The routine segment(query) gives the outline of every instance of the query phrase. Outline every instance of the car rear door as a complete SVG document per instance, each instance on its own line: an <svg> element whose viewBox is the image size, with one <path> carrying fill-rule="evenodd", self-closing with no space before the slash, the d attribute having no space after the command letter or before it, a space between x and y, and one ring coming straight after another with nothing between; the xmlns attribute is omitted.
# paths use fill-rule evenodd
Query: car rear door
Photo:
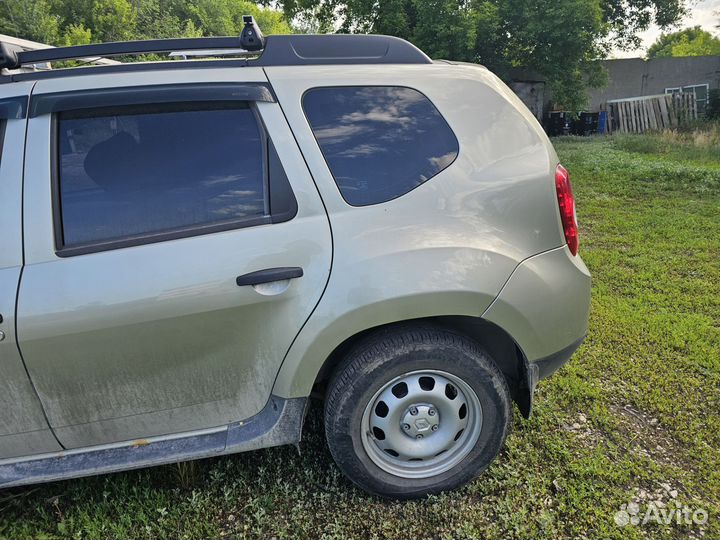
<svg viewBox="0 0 720 540"><path fill-rule="evenodd" d="M209 68L79 76L38 81L31 98L25 178L26 267L21 280L18 308L19 342L26 364L56 437L67 449L216 427L251 417L265 406L284 354L321 297L331 269L331 238L327 215L290 130L261 68Z"/></svg>
<svg viewBox="0 0 720 540"><path fill-rule="evenodd" d="M16 83L7 85L0 85L0 229L3 235L2 246L0 250L0 459L48 452L61 449L50 430L39 401L22 362L15 337L15 309L17 290L23 263L21 207L22 176L28 95L32 87L32 83Z"/></svg>

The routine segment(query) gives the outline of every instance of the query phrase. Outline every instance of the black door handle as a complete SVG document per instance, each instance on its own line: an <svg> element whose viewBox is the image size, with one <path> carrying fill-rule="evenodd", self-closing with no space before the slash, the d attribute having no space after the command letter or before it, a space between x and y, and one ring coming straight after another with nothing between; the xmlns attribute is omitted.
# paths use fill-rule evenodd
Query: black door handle
<svg viewBox="0 0 720 540"><path fill-rule="evenodd" d="M266 269L250 273L237 277L236 282L238 286L242 286L255 285L277 281L299 278L304 275L302 267L280 267L274 268Z"/></svg>

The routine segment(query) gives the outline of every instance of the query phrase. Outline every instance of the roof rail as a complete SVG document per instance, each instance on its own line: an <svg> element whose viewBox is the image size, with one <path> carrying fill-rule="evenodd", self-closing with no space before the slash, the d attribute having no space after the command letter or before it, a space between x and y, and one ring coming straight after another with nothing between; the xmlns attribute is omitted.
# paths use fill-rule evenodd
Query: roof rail
<svg viewBox="0 0 720 540"><path fill-rule="evenodd" d="M350 35L331 34L327 35L275 35L266 37L265 47L260 56L252 64L261 66L282 65L357 64L423 64L432 62L425 54L413 45L399 38L377 35ZM0 47L0 68L16 69L24 65L75 59L180 51L243 49L240 37L204 37L196 38L163 39L106 43L25 51L18 48L6 46ZM259 53L248 51L251 56Z"/></svg>
<svg viewBox="0 0 720 540"><path fill-rule="evenodd" d="M4 47L0 52L0 63L6 56L11 56L24 51L54 48L53 46L43 43L36 42L3 34L0 34L0 47ZM83 61L98 65L112 65L117 64L120 62L103 58L81 58Z"/></svg>
<svg viewBox="0 0 720 540"><path fill-rule="evenodd" d="M182 38L103 43L65 47L60 47L27 51L17 51L13 54L0 58L0 68L16 69L24 65L83 58L104 57L138 54L169 52L180 49L185 50L239 48L241 43L238 37L209 37L207 38Z"/></svg>

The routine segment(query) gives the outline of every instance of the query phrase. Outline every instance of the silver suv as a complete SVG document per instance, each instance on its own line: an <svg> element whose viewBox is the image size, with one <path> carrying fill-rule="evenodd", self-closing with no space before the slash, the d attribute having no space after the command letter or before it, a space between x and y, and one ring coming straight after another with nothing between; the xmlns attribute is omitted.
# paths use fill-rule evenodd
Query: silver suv
<svg viewBox="0 0 720 540"><path fill-rule="evenodd" d="M384 496L407 499L458 487L478 475L500 451L510 425L512 401L528 417L535 385L569 359L587 332L591 277L579 256L574 201L568 175L534 117L499 79L481 66L431 60L408 42L384 36L256 36L257 46L243 38L207 38L103 44L33 51L0 48L0 230L4 231L0 260L0 486L15 486L299 443L310 393L324 395L326 439L338 466L362 489ZM177 50L184 59L43 70L27 68L42 62ZM263 48L252 56L226 58L221 52ZM214 60L187 59L195 54L222 56Z"/></svg>

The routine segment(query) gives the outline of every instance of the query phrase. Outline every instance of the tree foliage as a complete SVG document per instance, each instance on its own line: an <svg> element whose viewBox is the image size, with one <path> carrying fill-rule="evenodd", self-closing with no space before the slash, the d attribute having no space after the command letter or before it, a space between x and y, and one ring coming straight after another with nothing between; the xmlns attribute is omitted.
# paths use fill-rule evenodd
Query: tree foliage
<svg viewBox="0 0 720 540"><path fill-rule="evenodd" d="M694 27L671 33L663 34L648 48L647 58L664 57L700 56L709 55L720 55L720 38L714 36L709 32L704 30L699 26Z"/></svg>
<svg viewBox="0 0 720 540"><path fill-rule="evenodd" d="M523 69L543 77L548 81L556 100L569 109L580 109L585 98L584 87L588 84L596 86L603 83L605 75L596 60L605 57L612 47L629 49L639 45L638 33L654 23L664 28L679 21L686 11L684 0L284 0L281 4L288 18L312 18L317 28L331 28L341 32L369 32L393 35L408 39L432 56L482 63L506 78L514 70Z"/></svg>
<svg viewBox="0 0 720 540"><path fill-rule="evenodd" d="M242 14L252 14L266 34L291 32L290 21L297 32L383 33L408 39L435 58L482 63L507 79L520 69L547 80L557 102L569 110L583 107L586 85L600 85L604 79L602 70L596 60L605 57L612 47L630 48L639 44L638 33L654 23L666 27L678 21L685 12L685 0L260 0L253 2L246 0L0 0L0 32L54 44L72 44L129 39L239 34L242 26Z"/></svg>
<svg viewBox="0 0 720 540"><path fill-rule="evenodd" d="M245 0L0 0L0 32L32 40L55 45L70 45L146 38L195 37L206 35L238 35L242 28L242 14L252 14L266 33L289 33L291 28L282 12L266 8Z"/></svg>
<svg viewBox="0 0 720 540"><path fill-rule="evenodd" d="M12 35L28 39L52 44L60 42L60 25L57 17L53 14L48 0L0 0L0 33Z"/></svg>

